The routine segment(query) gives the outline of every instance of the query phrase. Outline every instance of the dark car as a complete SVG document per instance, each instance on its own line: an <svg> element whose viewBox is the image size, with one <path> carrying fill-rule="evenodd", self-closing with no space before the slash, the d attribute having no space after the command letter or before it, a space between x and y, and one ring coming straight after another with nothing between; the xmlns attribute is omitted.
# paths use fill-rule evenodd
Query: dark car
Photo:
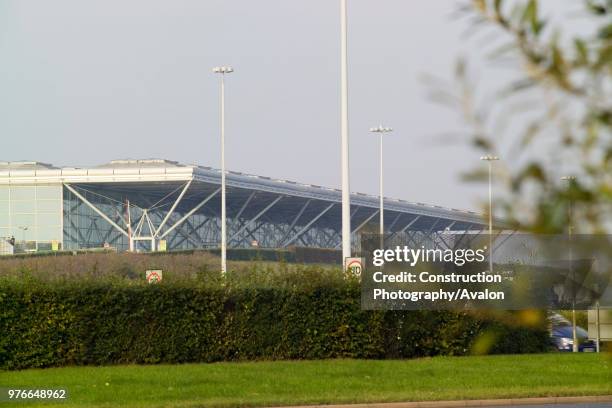
<svg viewBox="0 0 612 408"><path fill-rule="evenodd" d="M573 351L573 333L571 324L558 324L552 326L551 335L551 340L555 348L560 351ZM589 339L587 331L577 325L576 330L578 342L578 352L592 352L596 351L596 345L594 341Z"/></svg>

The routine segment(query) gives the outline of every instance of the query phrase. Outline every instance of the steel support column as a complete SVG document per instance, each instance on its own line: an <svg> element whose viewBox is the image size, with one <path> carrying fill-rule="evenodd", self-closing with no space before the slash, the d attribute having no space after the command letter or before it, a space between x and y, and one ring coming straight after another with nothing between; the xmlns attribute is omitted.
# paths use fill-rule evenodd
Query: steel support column
<svg viewBox="0 0 612 408"><path fill-rule="evenodd" d="M120 232L125 235L129 237L129 234L118 225L105 214L94 205L90 202L70 185L65 183L64 186L76 196L85 204Z"/></svg>
<svg viewBox="0 0 612 408"><path fill-rule="evenodd" d="M306 231L317 221L331 209L336 203L331 203L321 212L316 216L307 224L302 228L282 245L282 247L286 247L296 240L298 238Z"/></svg>
<svg viewBox="0 0 612 408"><path fill-rule="evenodd" d="M218 188L198 204L191 210L187 213L178 221L162 234L158 237L162 240L164 237L197 211L203 206L211 199L217 194L218 194L221 189L222 188Z"/></svg>
<svg viewBox="0 0 612 408"><path fill-rule="evenodd" d="M232 235L228 241L229 243L242 233L245 229L249 227L263 215L279 201L283 198L283 196L279 196L275 199L262 210L253 218L250 220L244 225L238 231Z"/></svg>

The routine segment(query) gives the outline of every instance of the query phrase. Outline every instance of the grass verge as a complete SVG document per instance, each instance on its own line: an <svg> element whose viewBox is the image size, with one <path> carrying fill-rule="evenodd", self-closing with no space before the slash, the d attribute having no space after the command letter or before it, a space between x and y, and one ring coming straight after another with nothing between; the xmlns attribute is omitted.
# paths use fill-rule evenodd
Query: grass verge
<svg viewBox="0 0 612 408"><path fill-rule="evenodd" d="M0 372L0 387L23 388L66 388L69 393L68 401L58 404L38 404L45 406L74 407L214 407L377 402L553 396L604 395L612 394L612 362L609 355L552 353L539 355L443 357L398 361L345 360L256 362L173 365L88 367L73 367ZM23 403L15 404L21 407L37 405Z"/></svg>

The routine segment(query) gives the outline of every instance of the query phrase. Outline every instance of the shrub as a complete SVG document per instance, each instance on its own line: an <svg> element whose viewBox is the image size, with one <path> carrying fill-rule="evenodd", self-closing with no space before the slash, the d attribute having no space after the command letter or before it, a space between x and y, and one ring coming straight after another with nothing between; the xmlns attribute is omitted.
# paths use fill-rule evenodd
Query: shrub
<svg viewBox="0 0 612 408"><path fill-rule="evenodd" d="M254 270L249 276L229 276L225 283L211 272L203 271L201 276L207 280L166 281L156 285L146 285L140 280L83 280L42 282L31 278L17 279L10 278L0 279L0 368L9 369L71 365L104 364L205 362L268 359L375 358L406 358L420 356L469 354L477 343L481 352L509 353L545 351L549 337L542 327L525 327L510 319L506 313L504 318L453 312L362 311L360 305L360 291L358 282L342 280L338 275L315 269L306 269L301 273L288 271L282 276Z"/></svg>

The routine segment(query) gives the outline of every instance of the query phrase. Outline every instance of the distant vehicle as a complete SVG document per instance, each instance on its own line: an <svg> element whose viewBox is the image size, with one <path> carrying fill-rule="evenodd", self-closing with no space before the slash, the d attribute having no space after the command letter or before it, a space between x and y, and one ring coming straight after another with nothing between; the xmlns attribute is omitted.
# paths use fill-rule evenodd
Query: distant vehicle
<svg viewBox="0 0 612 408"><path fill-rule="evenodd" d="M551 340L552 344L556 350L564 352L572 352L573 348L573 332L571 322L559 315L555 314L550 317L551 327ZM576 331L578 342L578 352L596 352L596 343L588 338L588 332L584 329L578 326L577 325Z"/></svg>

